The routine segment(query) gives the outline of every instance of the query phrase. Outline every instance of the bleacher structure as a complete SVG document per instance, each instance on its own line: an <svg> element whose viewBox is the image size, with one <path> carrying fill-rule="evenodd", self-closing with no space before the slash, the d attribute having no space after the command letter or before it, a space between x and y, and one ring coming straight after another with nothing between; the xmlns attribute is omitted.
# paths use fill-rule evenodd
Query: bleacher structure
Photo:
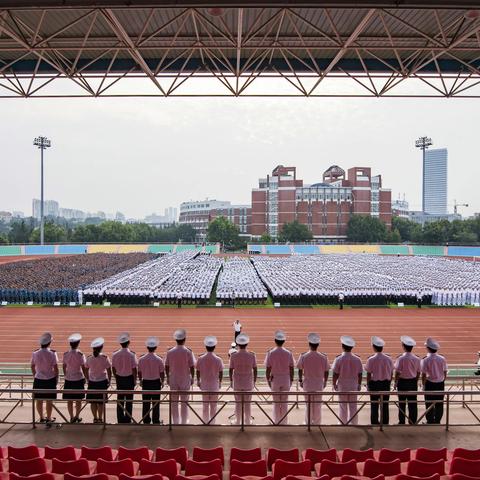
<svg viewBox="0 0 480 480"><path fill-rule="evenodd" d="M453 450L424 448L395 450L386 448L359 450L346 448L342 450L307 448L301 452L299 448L284 449L266 448L264 452L259 447L247 449L233 448L227 453L222 446L211 448L193 447L190 453L185 446L171 449L158 447L154 450L144 446L133 448L120 447L115 449L108 445L93 448L85 446L77 448L71 445L60 447L30 445L23 447L2 447L2 471L9 474L11 480L29 479L34 480L258 480L306 480L310 479L327 480L333 479L346 480L358 479L393 480L471 480L480 478L480 450L457 448Z"/></svg>

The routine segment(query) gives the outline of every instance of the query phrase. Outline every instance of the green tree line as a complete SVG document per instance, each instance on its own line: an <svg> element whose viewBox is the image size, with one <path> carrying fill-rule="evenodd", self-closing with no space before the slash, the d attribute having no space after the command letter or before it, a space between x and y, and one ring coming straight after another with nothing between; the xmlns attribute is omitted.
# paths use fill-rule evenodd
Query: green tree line
<svg viewBox="0 0 480 480"><path fill-rule="evenodd" d="M50 219L45 222L45 243L52 243L142 243L162 243L191 242L195 241L195 229L189 225L177 225L162 229L143 223L125 224L115 221L105 221L101 223L85 223L73 225L66 222L57 222ZM7 227L3 226L0 230L0 244L18 244L39 243L40 235L40 229L37 221L31 218L12 221Z"/></svg>

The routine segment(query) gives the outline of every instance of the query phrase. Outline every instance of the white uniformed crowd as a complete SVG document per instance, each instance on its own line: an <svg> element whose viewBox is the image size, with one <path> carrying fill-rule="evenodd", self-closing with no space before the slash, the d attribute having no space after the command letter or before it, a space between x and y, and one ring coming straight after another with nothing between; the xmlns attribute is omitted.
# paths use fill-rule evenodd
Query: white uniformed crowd
<svg viewBox="0 0 480 480"><path fill-rule="evenodd" d="M318 351L321 339L317 333L308 333L306 340L309 349L297 358L284 346L288 335L279 329L273 336L274 347L265 354L265 376L272 393L274 424L287 424L290 406L288 397L297 367L299 384L306 393L305 423L321 424L322 394L332 370L332 387L338 394L338 420L343 424L358 425L357 393L362 389L363 373L366 372L366 387L371 392L390 392L393 386L399 401L398 424L416 423L418 416L418 398L406 392L416 392L420 381L424 391L427 423L440 423L443 413L443 394L448 368L444 357L438 354L440 344L432 338L427 338L424 344L427 354L422 360L412 352L417 342L409 336L402 336L400 340L404 353L393 360L383 352L385 342L377 336L371 338L373 354L364 363L353 351L356 342L351 336L341 336L340 343L342 353L335 358L331 367L326 355ZM70 349L64 353L62 361L64 374L63 397L67 402L71 423L82 422L80 415L86 382L88 385L86 399L90 404L94 423L104 422L104 402L113 376L116 380L117 396L117 422L131 424L133 417L133 391L139 383L142 390L142 416L138 422L160 424L160 391L166 382L171 392L171 419L173 424L188 424L191 405L187 403L195 381L202 392L202 418L205 423L214 424L218 411L219 393L222 387L224 363L215 352L217 341L215 336L207 335L204 340L205 352L197 358L186 345L187 334L184 329L177 329L173 335L176 345L168 350L163 358L156 352L159 344L158 337L150 337L145 340L146 353L138 358L130 349L130 335L125 332L118 336L119 349L110 358L103 352L104 338L96 338L91 342L92 354L86 357L79 349L81 334L73 334L69 337ZM258 371L256 354L248 350L249 338L242 330L241 325L238 321L234 323L235 340L229 353L229 386L235 393L235 423L252 423L252 392L256 387ZM50 426L54 420L52 416L52 403L57 393L48 391L57 389L59 373L57 353L49 348L53 339L49 332L40 337L40 348L32 354L31 362L34 384L36 407L40 420ZM389 424L389 393L371 395L371 424Z"/></svg>
<svg viewBox="0 0 480 480"><path fill-rule="evenodd" d="M302 301L314 301L320 299L337 298L340 294L344 296L345 303L363 299L366 304L373 299L387 299L393 301L410 301L414 304L418 298L430 298L435 305L462 305L473 304L480 301L480 266L475 262L432 257L406 256L387 256L354 254L338 255L331 254L282 257L257 256L251 259L260 277L275 299L291 299Z"/></svg>

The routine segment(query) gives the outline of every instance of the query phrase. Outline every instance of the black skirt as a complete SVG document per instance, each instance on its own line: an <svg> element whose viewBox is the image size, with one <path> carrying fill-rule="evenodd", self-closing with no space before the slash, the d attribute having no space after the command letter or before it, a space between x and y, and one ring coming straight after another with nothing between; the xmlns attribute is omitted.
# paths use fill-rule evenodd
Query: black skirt
<svg viewBox="0 0 480 480"><path fill-rule="evenodd" d="M65 380L64 385L64 390L85 390L85 379L80 380L74 381L69 380ZM85 394L81 392L68 392L63 393L63 400L82 400L85 398Z"/></svg>
<svg viewBox="0 0 480 480"><path fill-rule="evenodd" d="M108 390L108 380L96 381L92 381L88 380L88 390ZM87 400L93 402L103 403L106 399L106 395L99 393L87 393Z"/></svg>
<svg viewBox="0 0 480 480"><path fill-rule="evenodd" d="M33 389L44 390L55 390L57 386L57 377L54 377L50 379L41 379L35 378L33 384ZM34 400L53 400L57 398L56 392L50 393L34 393Z"/></svg>

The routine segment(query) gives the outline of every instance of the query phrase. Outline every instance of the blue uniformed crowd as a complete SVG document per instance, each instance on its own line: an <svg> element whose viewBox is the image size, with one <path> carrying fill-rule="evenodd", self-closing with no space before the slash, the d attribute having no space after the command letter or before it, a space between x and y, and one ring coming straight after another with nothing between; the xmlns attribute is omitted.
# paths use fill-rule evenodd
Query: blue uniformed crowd
<svg viewBox="0 0 480 480"><path fill-rule="evenodd" d="M322 394L331 372L333 389L338 393L338 419L341 424L358 425L357 393L362 389L363 375L365 371L367 391L387 393L371 394L371 424L389 424L389 393L393 388L398 396L398 424L418 423L418 402L416 394L420 381L424 393L427 423L438 424L442 421L445 383L448 369L445 358L437 352L441 347L435 339L427 338L424 344L427 354L422 360L412 352L417 342L409 336L402 336L400 340L404 352L394 361L383 352L385 342L378 336L371 337L373 355L364 363L353 351L356 342L351 336L342 336L339 341L343 352L335 358L331 367L326 355L318 351L321 340L317 333L309 333L306 339L309 349L297 358L284 346L288 336L280 329L273 336L274 347L267 352L264 363L265 376L272 393L274 424L288 423L288 394L294 380L294 372L297 367L299 384L306 393L305 423L321 424ZM130 349L130 335L124 331L118 337L119 349L112 354L111 359L103 352L104 338L96 338L91 342L92 354L86 357L79 349L82 336L76 332L69 337L70 349L63 354L62 362L64 374L63 397L66 401L71 423L81 422L82 401L86 398L90 405L94 423L104 422L106 393L114 376L117 390L117 423L131 423L133 418L133 391L139 382L142 389L142 416L140 422L160 424L160 391L167 382L171 392L171 421L175 424L189 424L189 393L195 382L203 394L202 420L207 424L215 424L218 413L217 406L223 379L224 363L215 352L217 341L215 336L207 335L204 340L205 352L197 358L186 345L187 335L185 329L177 329L173 335L176 345L168 350L164 359L156 353L159 343L158 337L148 337L145 342L146 353L139 358ZM258 370L256 354L248 350L249 338L242 330L241 324L237 320L234 324L235 339L230 350L228 367L230 386L235 393L235 423L251 424L252 391L256 388ZM34 385L37 412L41 421L50 426L55 420L52 416L52 401L57 398L56 392L48 392L57 388L59 374L57 353L49 348L54 337L46 332L40 339L40 348L33 353L31 361ZM86 383L88 394L83 393Z"/></svg>

